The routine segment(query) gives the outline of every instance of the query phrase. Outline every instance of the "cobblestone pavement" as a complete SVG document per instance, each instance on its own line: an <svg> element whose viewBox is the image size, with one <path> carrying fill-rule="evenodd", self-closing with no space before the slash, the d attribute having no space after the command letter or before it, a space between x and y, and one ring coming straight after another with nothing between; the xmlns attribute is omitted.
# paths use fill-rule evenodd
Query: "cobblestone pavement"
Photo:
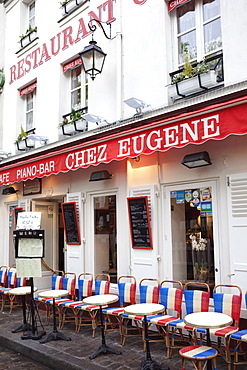
<svg viewBox="0 0 247 370"><path fill-rule="evenodd" d="M122 352L122 355L109 354L101 355L92 360L88 359L99 347L101 343L101 336L100 329L97 328L95 338L92 338L92 331L90 326L82 327L79 334L74 333L75 326L73 322L69 323L65 323L64 329L60 331L67 337L71 337L71 341L58 340L41 344L39 340L23 340L21 337L24 333L12 333L11 330L22 323L22 309L15 307L11 315L7 312L0 312L0 369L14 369L18 367L19 370L25 369L44 370L50 369L59 370L105 370L110 368L112 370L140 370L141 366L141 361L145 359L145 354L143 351L143 343L141 337L132 337L127 339L125 346L119 345L119 336L118 332L110 332L106 334L106 344L110 347ZM166 359L166 348L163 342L151 343L150 344L152 358L163 366L169 366L170 370L176 370L181 369L181 360L177 349L173 351L172 359ZM217 359L217 366L218 370L227 370L227 365L223 359L219 357ZM49 325L43 327L47 334L53 332L53 326L51 322ZM192 370L194 368L190 361L186 361L186 370ZM246 365L240 365L237 370L247 370ZM42 323L44 320L44 314L41 315Z"/></svg>
<svg viewBox="0 0 247 370"><path fill-rule="evenodd" d="M36 370L47 370L51 369L24 356L19 353L9 349L5 347L0 346L0 369L3 370L9 369L14 370L12 369L25 370L31 369Z"/></svg>

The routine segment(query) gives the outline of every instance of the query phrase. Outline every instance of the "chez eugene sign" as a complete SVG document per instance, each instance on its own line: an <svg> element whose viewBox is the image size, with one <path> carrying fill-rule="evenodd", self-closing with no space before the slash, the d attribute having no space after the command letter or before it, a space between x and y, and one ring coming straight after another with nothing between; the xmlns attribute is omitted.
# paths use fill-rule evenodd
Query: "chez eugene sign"
<svg viewBox="0 0 247 370"><path fill-rule="evenodd" d="M21 161L16 164L2 166L0 170L0 185L7 185L13 183L60 173L81 168L86 168L92 165L95 166L101 163L109 163L113 160L121 160L130 157L135 157L142 154L149 155L156 151L166 151L171 148L180 148L190 144L201 144L210 139L221 140L232 134L239 135L247 134L247 123L246 119L247 111L247 104L246 97L231 101L231 106L224 103L215 106L211 106L189 114L182 114L171 119L164 120L134 129L124 131L120 134L112 134L102 138L83 143L64 149L35 157Z"/></svg>
<svg viewBox="0 0 247 370"><path fill-rule="evenodd" d="M87 24L91 19L96 19L101 20L103 12L107 17L106 23L113 23L116 19L114 16L114 8L113 3L116 3L117 0L108 0L97 7L99 16L93 11L88 12L89 19L87 22L82 18L78 19L77 25L73 26L69 26L64 29L55 36L54 36L47 42L36 48L35 50L28 54L23 58L19 60L16 64L11 66L10 71L10 79L9 84L11 84L28 73L32 70L40 66L45 62L49 60L54 56L56 56L62 49L62 51L68 48L82 39L91 34L91 30L87 29L85 23ZM143 5L148 0L129 0L134 2L134 4L139 5Z"/></svg>

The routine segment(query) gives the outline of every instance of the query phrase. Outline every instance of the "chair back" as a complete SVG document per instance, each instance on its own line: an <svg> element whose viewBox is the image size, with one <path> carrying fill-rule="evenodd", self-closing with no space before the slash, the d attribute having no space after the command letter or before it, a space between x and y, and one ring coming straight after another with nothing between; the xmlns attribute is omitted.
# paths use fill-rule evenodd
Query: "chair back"
<svg viewBox="0 0 247 370"><path fill-rule="evenodd" d="M10 268L7 275L7 287L15 288L17 284L17 280L16 269L14 268Z"/></svg>
<svg viewBox="0 0 247 370"><path fill-rule="evenodd" d="M81 273L78 277L78 299L81 300L85 297L91 296L92 294L93 279L93 275L90 273Z"/></svg>
<svg viewBox="0 0 247 370"><path fill-rule="evenodd" d="M1 266L0 269L0 286L2 287L6 287L7 285L7 277L9 268L6 266Z"/></svg>
<svg viewBox="0 0 247 370"><path fill-rule="evenodd" d="M158 280L154 278L144 278L140 281L139 285L140 295L140 303L157 303L159 302L159 298L160 284Z"/></svg>
<svg viewBox="0 0 247 370"><path fill-rule="evenodd" d="M106 294L108 294L110 289L110 276L107 274L97 274L95 277L95 295Z"/></svg>
<svg viewBox="0 0 247 370"><path fill-rule="evenodd" d="M246 309L247 307L247 291L245 294L245 299Z"/></svg>
<svg viewBox="0 0 247 370"><path fill-rule="evenodd" d="M209 307L210 289L208 285L208 284L201 282L187 282L184 287L184 294L186 309L186 314L194 313L199 312L207 312ZM198 290L197 289L193 290L189 289L189 286L196 286L194 285L202 287L204 286L207 290L208 291Z"/></svg>
<svg viewBox="0 0 247 370"><path fill-rule="evenodd" d="M119 298L120 306L123 307L126 303L135 304L136 300L136 278L133 276L120 276L118 279L118 284Z"/></svg>
<svg viewBox="0 0 247 370"><path fill-rule="evenodd" d="M17 277L16 282L16 287L22 287L26 286L26 277Z"/></svg>
<svg viewBox="0 0 247 370"><path fill-rule="evenodd" d="M64 272L59 270L55 270L52 275L52 290L59 290L63 288L63 280Z"/></svg>
<svg viewBox="0 0 247 370"><path fill-rule="evenodd" d="M182 316L181 315L182 300L183 294L183 285L180 281L170 280L163 280L160 285L160 302L165 308L166 315L168 310L176 311L178 317ZM174 288L174 284L178 285L178 288ZM170 284L171 282L172 286L166 286L164 285Z"/></svg>
<svg viewBox="0 0 247 370"><path fill-rule="evenodd" d="M75 299L75 293L76 277L76 273L66 272L63 277L63 289L69 291L69 295L70 295L72 299Z"/></svg>
<svg viewBox="0 0 247 370"><path fill-rule="evenodd" d="M242 297L242 291L240 287L236 285L218 285L214 287L213 291L214 307L214 311L217 312L223 313L229 315L233 320L233 326L238 327L239 325L241 307ZM224 288L234 288L238 290L238 294L234 294L228 293L217 292L218 287L222 287L219 289L224 290Z"/></svg>

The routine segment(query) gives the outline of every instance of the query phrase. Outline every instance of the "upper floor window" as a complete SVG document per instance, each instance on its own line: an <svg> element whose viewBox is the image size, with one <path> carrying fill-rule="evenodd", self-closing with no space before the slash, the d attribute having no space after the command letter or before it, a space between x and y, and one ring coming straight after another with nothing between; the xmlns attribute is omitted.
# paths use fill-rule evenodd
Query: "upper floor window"
<svg viewBox="0 0 247 370"><path fill-rule="evenodd" d="M26 95L26 131L28 131L34 128L33 126L34 114L34 99L33 92L32 92Z"/></svg>
<svg viewBox="0 0 247 370"><path fill-rule="evenodd" d="M76 67L76 68L71 70L71 109L76 110L87 106L88 104L88 78L82 70L81 66Z"/></svg>
<svg viewBox="0 0 247 370"><path fill-rule="evenodd" d="M220 12L220 0L192 0L178 7L175 12L174 19L175 25L175 33L177 40L177 53L178 67L184 64L184 58L185 54L188 55L190 61L200 61L205 57L214 53L222 49L221 21Z"/></svg>
<svg viewBox="0 0 247 370"><path fill-rule="evenodd" d="M35 22L35 0L33 3L29 5L29 28L35 29L34 28L36 27Z"/></svg>

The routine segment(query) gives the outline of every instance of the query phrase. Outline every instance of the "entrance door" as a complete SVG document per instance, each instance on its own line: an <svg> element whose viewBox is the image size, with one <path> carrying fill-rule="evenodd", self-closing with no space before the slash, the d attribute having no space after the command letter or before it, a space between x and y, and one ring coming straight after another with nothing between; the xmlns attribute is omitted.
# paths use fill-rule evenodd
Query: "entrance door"
<svg viewBox="0 0 247 370"><path fill-rule="evenodd" d="M217 238L216 205L216 182L211 181L209 182L168 186L164 188L165 194L165 207L166 213L165 222L169 227L165 227L167 247L169 250L167 268L171 278L185 282L190 280L206 282L210 284L210 286L214 286L217 278L216 273L219 266L217 248L215 248Z"/></svg>
<svg viewBox="0 0 247 370"><path fill-rule="evenodd" d="M58 247L57 249L58 241L57 237L58 233L57 208L57 203L53 202L33 201L32 204L32 210L34 211L41 212L41 229L45 229L45 251L44 260L48 267L54 270L58 269ZM51 271L43 266L42 267L42 279L38 278L36 279L40 279L38 285L41 290L41 288L45 289L50 287L51 283ZM46 277L46 279L43 278Z"/></svg>

